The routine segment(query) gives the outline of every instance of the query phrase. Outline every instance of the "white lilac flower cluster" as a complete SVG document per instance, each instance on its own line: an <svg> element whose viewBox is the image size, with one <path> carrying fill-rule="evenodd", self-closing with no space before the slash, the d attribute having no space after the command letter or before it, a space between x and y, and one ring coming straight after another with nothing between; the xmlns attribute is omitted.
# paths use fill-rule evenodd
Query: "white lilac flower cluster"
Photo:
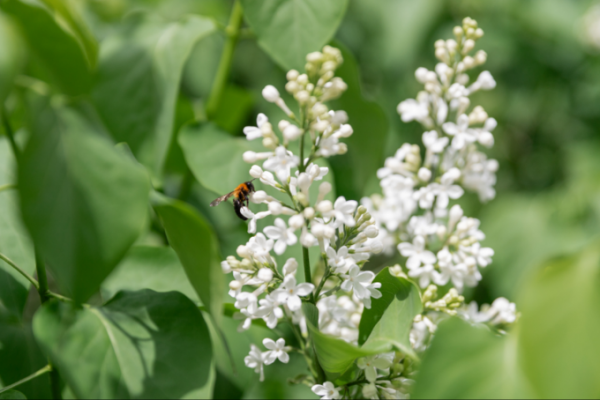
<svg viewBox="0 0 600 400"><path fill-rule="evenodd" d="M389 269L394 275L413 278L422 289L423 313L415 318L410 338L413 348L417 351L425 350L440 319L445 315L456 315L473 323L485 323L496 328L505 327L516 321L517 315L515 304L503 298L496 299L491 306L483 306L479 312L476 303L464 306L463 288L476 286L481 279L480 268L484 268L491 263L495 251L480 244L486 237L479 228L479 220L465 216L461 207L449 202L460 199L466 190L475 192L483 203L495 197L494 187L498 165L497 160L489 159L480 149L493 147L494 141L492 131L497 124L480 105L472 107L470 96L477 91L494 89L496 83L488 71L481 72L473 83L469 84L469 71L485 63L487 56L481 49L472 55L477 40L484 34L473 19L465 18L462 25L454 28L454 39L438 40L435 44L435 54L439 62L433 71L422 68L417 69L415 78L425 86L415 99L409 99L399 103L398 110L403 122L418 121L425 129L422 138L424 150L419 145L404 144L377 173L381 181L382 194L362 199L362 203L376 220L381 242L387 255L397 250L406 259L405 268L398 266ZM438 286L446 288L444 297L437 298Z"/></svg>
<svg viewBox="0 0 600 400"><path fill-rule="evenodd" d="M293 96L298 105L296 113L290 109L275 87L267 86L263 91L263 97L281 108L289 118L278 122L275 128L264 114L259 114L256 126L243 128L248 140L261 139L265 152L244 152L243 159L252 165L250 175L261 182L271 193L261 190L252 193L250 199L253 204L265 204L267 209L257 212L243 206L240 211L248 220L248 232L254 234L247 243L236 248L238 257L230 256L222 263L224 273L233 273L229 294L235 299L236 316L242 319L239 330L248 330L253 320L261 319L273 330L283 320L291 325L301 348L297 350L310 358L304 347L307 329L302 307L303 302L310 302L320 310L319 329L355 343L362 307L370 307L372 298L379 298L381 283L372 283L375 273L360 270L372 254L381 252L383 246L376 238L379 232L371 215L356 201L339 197L333 201L326 199L333 186L324 180L329 170L314 163L318 159L345 153L348 147L341 141L354 133L345 112L330 110L324 102L339 97L346 89L346 84L333 74L342 61L341 51L326 45L321 51L307 55L306 74L291 69L287 74L286 91ZM263 353L254 345L245 360L247 366L253 369L263 377L263 366L276 361L287 362L289 349L281 339L275 343L264 341L269 351ZM280 256L297 243L302 246L304 283L300 283L296 276L299 264L295 258L290 258L280 267L274 254ZM321 256L318 270L323 273L319 281L312 279L308 251L317 251ZM273 224L258 232L257 221L269 216L275 216Z"/></svg>

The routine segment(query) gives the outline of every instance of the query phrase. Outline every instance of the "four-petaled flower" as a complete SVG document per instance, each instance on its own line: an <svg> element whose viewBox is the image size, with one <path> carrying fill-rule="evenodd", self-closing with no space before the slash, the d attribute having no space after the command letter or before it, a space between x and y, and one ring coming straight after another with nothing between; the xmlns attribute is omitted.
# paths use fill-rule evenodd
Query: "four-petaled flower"
<svg viewBox="0 0 600 400"><path fill-rule="evenodd" d="M275 226L268 226L263 230L266 235L271 239L276 240L274 247L274 250L276 254L280 255L284 253L287 247L296 244L298 239L294 233L294 228L288 228L284 220L280 218L276 218L274 222Z"/></svg>
<svg viewBox="0 0 600 400"><path fill-rule="evenodd" d="M340 399L341 397L339 392L340 388L336 388L331 382L327 381L320 385L314 385L311 389L316 395L321 396L321 400Z"/></svg>
<svg viewBox="0 0 600 400"><path fill-rule="evenodd" d="M244 361L246 366L250 368L254 368L255 372L260 374L260 381L262 382L264 379L264 371L265 357L258 347L251 343L251 349L249 355L245 357Z"/></svg>
<svg viewBox="0 0 600 400"><path fill-rule="evenodd" d="M469 117L465 114L463 114L458 117L456 124L451 122L447 122L442 125L443 130L449 135L454 136L452 143L452 147L457 150L464 148L467 144L472 143L476 140L477 132L469 128Z"/></svg>
<svg viewBox="0 0 600 400"><path fill-rule="evenodd" d="M353 217L353 214L358 204L357 201L352 200L346 201L345 197L341 196L334 202L333 209L329 214L335 218L335 228L345 225L349 227L353 227L356 223Z"/></svg>
<svg viewBox="0 0 600 400"><path fill-rule="evenodd" d="M302 283L298 285L294 276L288 275L285 279L280 288L274 291L273 295L279 304L286 304L291 311L296 311L300 309L302 305L302 302L299 296L308 296L313 290L315 285L308 283Z"/></svg>
<svg viewBox="0 0 600 400"><path fill-rule="evenodd" d="M422 264L433 264L437 261L435 255L430 251L425 249L425 239L421 236L417 236L413 239L413 243L404 242L399 244L398 248L403 257L409 257L405 266L409 269L413 269L417 268Z"/></svg>
<svg viewBox="0 0 600 400"><path fill-rule="evenodd" d="M364 370L366 379L370 382L374 382L377 378L377 369L384 370L390 368L393 362L393 353L391 354L384 354L372 356L361 358L357 361L357 365L360 369Z"/></svg>
<svg viewBox="0 0 600 400"><path fill-rule="evenodd" d="M263 341L263 345L270 350L265 353L265 364L269 365L273 363L277 359L283 363L289 363L289 356L288 352L292 349L289 347L285 346L285 340L282 338L278 339L276 342L269 338L265 338Z"/></svg>
<svg viewBox="0 0 600 400"><path fill-rule="evenodd" d="M253 140L262 137L262 132L261 128L264 123L268 122L268 119L266 115L260 112L257 117L257 127L251 126L244 127L243 132L246 136L248 140Z"/></svg>
<svg viewBox="0 0 600 400"><path fill-rule="evenodd" d="M377 289L381 287L381 283L371 283L375 276L375 274L371 271L361 271L357 265L352 265L348 273L341 276L344 280L341 286L341 289L348 292L353 291L357 298L363 300L365 307L370 308L370 297L381 298L381 293Z"/></svg>
<svg viewBox="0 0 600 400"><path fill-rule="evenodd" d="M287 181L290 176L290 172L291 168L296 167L299 163L299 158L294 155L283 146L280 146L275 149L273 156L267 159L263 164L263 168L275 172L279 180L284 183L287 183Z"/></svg>

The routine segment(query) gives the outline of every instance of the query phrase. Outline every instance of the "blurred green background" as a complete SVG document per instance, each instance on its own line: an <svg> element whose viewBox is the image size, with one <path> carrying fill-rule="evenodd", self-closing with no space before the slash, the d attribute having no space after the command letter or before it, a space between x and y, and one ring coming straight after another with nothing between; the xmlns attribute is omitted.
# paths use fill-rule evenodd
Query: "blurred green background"
<svg viewBox="0 0 600 400"><path fill-rule="evenodd" d="M436 62L433 55L435 39L451 37L451 29L466 16L474 17L485 32L477 47L488 52L487 68L497 80L496 90L475 94L471 104L481 104L499 123L494 132L496 146L487 153L500 161L496 198L488 204L480 204L473 194L461 200L467 215L479 218L487 238L484 244L495 249L494 263L484 270L484 279L477 288L467 293L467 299L487 303L500 296L518 301L519 288L540 265L552 257L581 250L596 240L600 229L600 17L600 3L581 0L418 0L351 0L333 42L344 49L346 62L339 73L352 85L336 106L347 110L355 132L347 155L331 160L337 194L358 200L379 190L375 170L404 142L419 143L423 128L417 123L403 124L396 112L397 103L416 94L420 87L413 74L420 65L432 69ZM120 41L131 41L145 47L143 33L136 37L129 23L144 13L149 20L177 21L192 13L214 18L219 29L194 34L201 39L193 44L183 67L180 90L176 95L173 133L190 121L205 119L204 111L225 42L224 26L228 23L232 2L225 0L87 0L74 3L90 32L78 33L83 39L84 56L67 46L59 53L53 52L51 34L33 56L22 41L37 37L45 20L29 23L22 36L16 35L12 21L2 14L0 29L4 44L0 49L0 98L4 98L12 124L24 134L34 112L30 93L52 94L57 86L68 97L58 101L78 103L81 112L92 120L101 114L116 140L155 115L136 115L127 97L119 98L118 86L106 86L88 93L100 75L76 73L95 61L95 41L84 42L87 36L111 43L99 53L102 73L134 71L139 59L134 50L124 65L102 65L103 54L117 48ZM261 98L260 92L267 83L283 88L286 72L260 48L252 31L245 27L234 53L231 75L220 106L211 120L231 137L243 137L242 127L255 124L256 115L261 111L275 119L281 112ZM217 233L222 256L234 254L236 246L247 241L246 226L226 206L209 210L208 203L222 191L219 179L219 164L182 194L180 188L185 185L187 165L175 136L166 147L165 172L155 183L169 196L184 198L209 220ZM297 360L284 368L267 368L268 382L258 386L253 372L238 363L239 376L232 373L224 363L218 373L215 388L216 397L303 397L311 394L299 385L290 390L284 379L302 371L302 361ZM241 341L235 332L236 321L225 320L235 354L245 354L252 338L261 338L269 334L255 326ZM153 223L137 244L147 246L166 244L163 231ZM107 299L124 285L114 285L119 275L112 274L102 287L102 296ZM104 117L121 113L130 119L124 123ZM160 287L157 279L131 288ZM7 1L2 13L20 13ZM223 349L216 347L217 359L227 359ZM178 265L172 252L163 256ZM54 68L41 67L51 58ZM8 147L3 146L1 155L8 158ZM97 111L85 105L94 100ZM137 155L135 140L129 144ZM181 291L192 293L188 285Z"/></svg>

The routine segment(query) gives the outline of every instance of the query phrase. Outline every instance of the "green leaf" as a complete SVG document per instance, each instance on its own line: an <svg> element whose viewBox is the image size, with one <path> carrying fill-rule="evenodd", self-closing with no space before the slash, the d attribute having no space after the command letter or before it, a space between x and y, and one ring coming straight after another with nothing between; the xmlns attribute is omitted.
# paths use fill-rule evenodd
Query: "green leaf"
<svg viewBox="0 0 600 400"><path fill-rule="evenodd" d="M211 384L212 354L210 334L199 309L188 299L178 292L158 293L149 290L134 292L121 292L105 306L77 309L68 304L52 302L42 307L34 317L34 335L77 398L180 398Z"/></svg>
<svg viewBox="0 0 600 400"><path fill-rule="evenodd" d="M535 397L518 364L517 337L514 333L502 337L494 334L485 326L474 327L456 317L440 324L430 347L424 354L412 398L448 398L452 399L477 398L530 398Z"/></svg>
<svg viewBox="0 0 600 400"><path fill-rule="evenodd" d="M343 18L348 2L347 0L324 1L314 0L241 0L246 20L258 38L258 44L279 64L285 69L292 69L303 70L307 54L314 51L318 51L331 40Z"/></svg>
<svg viewBox="0 0 600 400"><path fill-rule="evenodd" d="M20 213L18 203L18 192L14 189L6 189L0 192L0 252L6 256L27 273L33 274L35 267L33 247L28 234L20 218ZM0 301L12 314L20 319L25 305L30 285L29 281L4 261L0 259ZM0 185L14 184L16 182L14 157L7 138L0 138Z"/></svg>
<svg viewBox="0 0 600 400"><path fill-rule="evenodd" d="M7 313L0 309L0 361L0 380L3 386L7 386L15 383L41 369L49 362L40 349L34 338L30 322L21 321L14 316ZM42 399L51 398L50 383L47 375L45 375L18 386L18 389L28 397L34 399Z"/></svg>
<svg viewBox="0 0 600 400"><path fill-rule="evenodd" d="M138 14L131 17L120 32L107 38L102 44L96 85L93 92L93 99L101 116L115 140L127 142L138 159L152 171L154 179L158 181L164 164L173 130L176 100L184 65L196 41L214 31L215 25L211 19L197 16L189 16L177 22L167 22L142 14Z"/></svg>
<svg viewBox="0 0 600 400"><path fill-rule="evenodd" d="M188 205L179 201L164 198L154 203L154 208L162 221L169 243L177 254L190 282L204 305L215 319L219 320L222 312L223 297L225 290L225 281L219 261L218 244L213 231L204 218Z"/></svg>
<svg viewBox="0 0 600 400"><path fill-rule="evenodd" d="M409 336L414 317L422 312L422 306L419 291L415 285L406 279L396 277L390 274L389 268L384 268L376 277L373 282L378 282L383 285L379 290L382 294L381 298L372 300L371 309L365 309L362 315L359 327L359 336L358 341L360 345L376 345L391 344L397 349L415 358L416 356L410 344Z"/></svg>
<svg viewBox="0 0 600 400"><path fill-rule="evenodd" d="M335 183L338 194L351 198L357 199L369 194L364 192L370 180L375 178L377 170L382 166L389 127L385 113L377 103L365 99L362 93L358 65L352 54L339 42L333 44L342 51L344 62L335 74L342 78L348 85L348 89L339 99L332 102L332 107L346 111L349 117L349 123L353 128L354 132L352 136L344 140L348 147L348 152L344 155L333 157L329 160L332 166L335 176Z"/></svg>
<svg viewBox="0 0 600 400"><path fill-rule="evenodd" d="M19 24L24 37L37 61L45 67L51 77L66 94L77 95L87 92L91 87L92 81L92 74L97 55L97 43L69 1L61 2L55 0L7 0L1 3L2 9L14 18Z"/></svg>
<svg viewBox="0 0 600 400"><path fill-rule="evenodd" d="M145 289L149 289L159 292L178 291L184 294L193 301L198 301L198 297L188 279L175 251L169 247L134 246L106 280L102 284L102 290L103 298L110 299L118 292L124 290L132 291Z"/></svg>
<svg viewBox="0 0 600 400"><path fill-rule="evenodd" d="M389 351L391 347L387 344L377 343L361 347L357 347L338 338L321 333L312 323L307 317L307 324L319 362L324 370L330 374L342 374L353 364L356 359Z"/></svg>
<svg viewBox="0 0 600 400"><path fill-rule="evenodd" d="M243 153L248 150L261 151L262 145L257 141L249 141L244 138L236 138L225 132L212 123L206 124L191 124L183 127L179 135L179 143L184 153L187 162L194 175L203 186L216 193L223 194L230 192L241 183L252 178L249 174L251 165L243 161Z"/></svg>
<svg viewBox="0 0 600 400"><path fill-rule="evenodd" d="M10 20L3 15L0 15L0 102L4 102L12 87L15 78L19 72L24 60L23 44L18 32L13 25Z"/></svg>
<svg viewBox="0 0 600 400"><path fill-rule="evenodd" d="M47 106L38 113L32 128L32 135L23 153L18 172L21 207L25 223L42 255L62 288L77 301L84 302L99 289L101 283L117 264L140 234L146 222L149 191L149 183L144 169L123 153L118 151L75 111L68 108Z"/></svg>
<svg viewBox="0 0 600 400"><path fill-rule="evenodd" d="M6 392L0 393L0 400L9 399L13 399L18 400L23 399L27 399L27 397L22 393L18 391L13 389Z"/></svg>
<svg viewBox="0 0 600 400"><path fill-rule="evenodd" d="M523 288L523 294L517 303L522 312L521 325L521 339L519 349L523 358L524 369L533 384L542 397L563 398L600 398L600 383L598 379L600 375L600 343L597 336L600 331L600 294L598 290L600 286L600 243L596 241L575 256L557 259L546 263ZM560 379L557 379L556 370L557 356L560 370Z"/></svg>

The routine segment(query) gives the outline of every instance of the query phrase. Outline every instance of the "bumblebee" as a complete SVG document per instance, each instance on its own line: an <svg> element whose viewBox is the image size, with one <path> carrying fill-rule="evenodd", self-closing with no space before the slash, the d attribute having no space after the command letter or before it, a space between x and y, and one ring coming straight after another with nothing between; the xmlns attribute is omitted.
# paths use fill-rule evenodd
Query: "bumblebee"
<svg viewBox="0 0 600 400"><path fill-rule="evenodd" d="M247 220L247 218L241 213L241 209L245 204L247 208L249 204L249 195L254 192L255 192L255 188L252 182L254 180L243 183L236 187L235 190L214 200L210 205L212 207L216 206L233 196L234 209L239 218L243 220Z"/></svg>

